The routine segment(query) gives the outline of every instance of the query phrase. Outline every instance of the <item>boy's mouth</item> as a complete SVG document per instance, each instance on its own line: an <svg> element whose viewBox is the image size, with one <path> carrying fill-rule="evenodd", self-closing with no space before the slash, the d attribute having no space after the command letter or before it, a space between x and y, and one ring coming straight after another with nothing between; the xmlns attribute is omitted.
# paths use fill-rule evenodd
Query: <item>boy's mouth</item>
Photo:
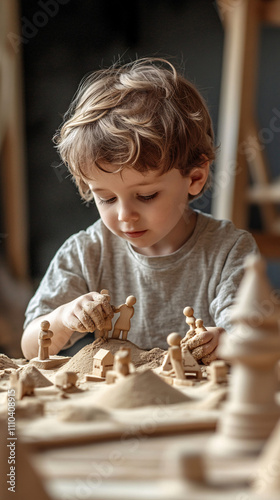
<svg viewBox="0 0 280 500"><path fill-rule="evenodd" d="M142 230L144 231L136 231L128 232L124 232L124 236L125 235L130 238L136 238L140 237L145 234L147 230Z"/></svg>

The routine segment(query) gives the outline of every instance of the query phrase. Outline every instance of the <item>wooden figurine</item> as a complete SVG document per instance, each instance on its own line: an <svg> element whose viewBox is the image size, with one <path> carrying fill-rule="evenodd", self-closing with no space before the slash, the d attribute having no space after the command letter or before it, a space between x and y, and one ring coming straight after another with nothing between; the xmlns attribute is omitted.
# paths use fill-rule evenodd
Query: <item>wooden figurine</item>
<svg viewBox="0 0 280 500"><path fill-rule="evenodd" d="M273 291L266 277L264 260L257 256L249 256L245 264L245 273L236 297L236 305L232 312L232 321L235 325L235 329L222 337L218 351L219 356L232 364L229 396L229 400L222 413L218 427L218 432L209 445L209 453L213 455L234 456L242 456L257 453L262 449L263 445L280 417L280 407L275 400L275 395L277 391L277 381L276 364L280 356L280 343L279 326L280 308L279 301L273 301Z"/></svg>
<svg viewBox="0 0 280 500"><path fill-rule="evenodd" d="M50 329L49 331L50 325L51 324L47 321L43 321L42 323L41 321L41 330L39 334L38 343L39 344L38 357L39 360L44 360L49 359L49 348L51 345L51 338L53 337L53 333Z"/></svg>
<svg viewBox="0 0 280 500"><path fill-rule="evenodd" d="M183 313L186 317L186 322L189 327L189 329L186 333L185 337L182 340L183 343L191 338L195 335L195 325L196 319L194 316L194 311L192 307L187 306L187 307L184 308Z"/></svg>
<svg viewBox="0 0 280 500"><path fill-rule="evenodd" d="M128 348L122 347L116 354L114 360L114 370L121 375L126 376L135 371L134 369L134 365L131 366L131 350Z"/></svg>
<svg viewBox="0 0 280 500"><path fill-rule="evenodd" d="M115 324L112 336L112 338L119 338L122 331L122 339L125 340L127 339L127 336L131 326L131 319L134 314L134 310L133 306L136 302L136 298L132 295L127 297L125 304L120 305L118 308L114 308L114 312L120 312L120 315Z"/></svg>
<svg viewBox="0 0 280 500"><path fill-rule="evenodd" d="M10 374L10 387L14 389L15 389L15 393L16 397L17 400L21 400L25 395L30 396L34 395L35 384L34 381L30 375L31 374L20 374L19 370L15 371Z"/></svg>
<svg viewBox="0 0 280 500"><path fill-rule="evenodd" d="M201 319L196 319L195 324L195 335L198 334L202 333L207 331L208 330L204 327L203 320Z"/></svg>
<svg viewBox="0 0 280 500"><path fill-rule="evenodd" d="M68 371L64 372L58 372L55 376L55 386L64 389L64 390L69 389L76 386L76 383L78 379L78 376L76 372Z"/></svg>
<svg viewBox="0 0 280 500"><path fill-rule="evenodd" d="M125 377L131 374L131 373L135 373L135 367L131 360L131 352L130 348L125 347L121 347L115 355L114 360L113 370L108 371L106 374L106 383L111 384L109 383L114 383L117 378Z"/></svg>
<svg viewBox="0 0 280 500"><path fill-rule="evenodd" d="M40 369L50 369L57 368L61 366L70 360L70 357L54 355L52 356L49 355L49 350L52 341L53 333L50 329L50 323L47 321L42 321L40 325L41 329L39 333L38 342L39 346L38 353L38 357L30 359L30 363Z"/></svg>
<svg viewBox="0 0 280 500"><path fill-rule="evenodd" d="M173 347L180 344L180 355L177 354L177 361L181 357L182 364L184 375L184 379L180 377L177 377L178 380L185 380L189 376L197 378L199 381L202 377L201 368L188 349L187 345L182 344L182 338L178 333L173 333L168 336L167 339L168 344L171 345L170 342L174 344ZM172 364L172 357L176 356L175 350L171 351L170 348L164 358L159 375L168 376L174 376L174 360ZM178 368L178 363L175 363L177 366Z"/></svg>
<svg viewBox="0 0 280 500"><path fill-rule="evenodd" d="M180 345L182 338L180 335L174 332L174 333L169 334L167 338L167 342L170 346L169 351L170 361L176 378L179 379L183 380L186 378L184 372L184 366L183 368L181 349Z"/></svg>

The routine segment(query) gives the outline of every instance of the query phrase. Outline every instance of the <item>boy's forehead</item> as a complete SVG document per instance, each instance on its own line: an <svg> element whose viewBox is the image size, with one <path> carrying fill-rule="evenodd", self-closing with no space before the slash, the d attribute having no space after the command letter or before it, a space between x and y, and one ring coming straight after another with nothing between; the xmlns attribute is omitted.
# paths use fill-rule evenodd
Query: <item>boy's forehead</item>
<svg viewBox="0 0 280 500"><path fill-rule="evenodd" d="M117 168L112 166L108 168L106 165L106 171L95 168L94 170L88 178L90 186L99 186L99 184L103 184L108 185L109 183L113 183L117 181L125 184L131 186L135 185L139 186L143 185L143 186L159 182L164 175L157 171L140 172L131 167L126 167L120 171L117 171Z"/></svg>

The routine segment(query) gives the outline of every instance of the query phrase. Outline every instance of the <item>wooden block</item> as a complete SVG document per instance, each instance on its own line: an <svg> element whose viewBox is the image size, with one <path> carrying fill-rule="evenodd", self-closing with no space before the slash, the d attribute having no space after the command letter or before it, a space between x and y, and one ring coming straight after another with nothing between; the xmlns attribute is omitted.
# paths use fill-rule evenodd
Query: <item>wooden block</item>
<svg viewBox="0 0 280 500"><path fill-rule="evenodd" d="M37 367L37 368L42 369L48 370L60 367L64 365L66 363L71 359L71 357L61 356L51 356L50 358L45 360L41 360L37 357L30 360L30 363Z"/></svg>

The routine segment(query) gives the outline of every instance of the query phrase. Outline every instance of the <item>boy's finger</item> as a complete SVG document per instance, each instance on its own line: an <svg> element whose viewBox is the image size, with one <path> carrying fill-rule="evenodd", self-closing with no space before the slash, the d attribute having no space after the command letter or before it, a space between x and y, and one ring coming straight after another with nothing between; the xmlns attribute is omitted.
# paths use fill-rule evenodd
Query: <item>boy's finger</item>
<svg viewBox="0 0 280 500"><path fill-rule="evenodd" d="M214 339L209 342L205 344L201 345L200 345L191 351L192 356L197 360L200 360L205 357L209 355L215 350L217 345L215 339Z"/></svg>
<svg viewBox="0 0 280 500"><path fill-rule="evenodd" d="M191 351L197 347L201 345L205 344L211 341L213 337L213 334L207 331L200 333L197 334L193 337L188 340L187 343L188 346Z"/></svg>
<svg viewBox="0 0 280 500"><path fill-rule="evenodd" d="M88 302L83 308L85 313L91 318L95 325L97 329L102 329L104 325L104 317L102 311L102 309L100 303L92 302Z"/></svg>
<svg viewBox="0 0 280 500"><path fill-rule="evenodd" d="M215 348L214 351L213 351L209 354L201 359L201 361L204 363L202 364L208 365L213 361L217 359L216 350Z"/></svg>
<svg viewBox="0 0 280 500"><path fill-rule="evenodd" d="M92 318L83 310L82 313L81 321L83 325L86 329L87 332L94 332L95 328L95 324Z"/></svg>
<svg viewBox="0 0 280 500"><path fill-rule="evenodd" d="M77 331L83 333L87 331L87 330L79 318L75 316L74 315L71 319L65 322L65 326L73 331Z"/></svg>
<svg viewBox="0 0 280 500"><path fill-rule="evenodd" d="M103 309L106 316L112 318L114 314L113 311L111 304L109 302L105 296L101 303Z"/></svg>

